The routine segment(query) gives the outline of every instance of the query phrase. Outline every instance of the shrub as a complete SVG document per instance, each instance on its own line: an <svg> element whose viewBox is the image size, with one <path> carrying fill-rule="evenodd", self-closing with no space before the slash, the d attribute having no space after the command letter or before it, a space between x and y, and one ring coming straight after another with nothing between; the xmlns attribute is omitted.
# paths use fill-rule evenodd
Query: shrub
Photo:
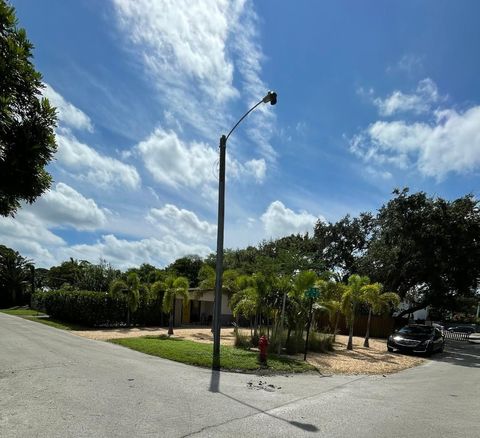
<svg viewBox="0 0 480 438"><path fill-rule="evenodd" d="M234 344L236 348L248 349L253 346L252 345L251 337L247 334L243 334L237 331L235 333L235 344Z"/></svg>
<svg viewBox="0 0 480 438"><path fill-rule="evenodd" d="M52 317L61 321L70 322L85 326L112 326L121 325L126 322L127 308L127 302L124 296L114 297L104 292L65 290L64 289L45 292L37 292L32 298L32 308L43 310ZM144 297L140 302L139 308L132 315L132 322L138 324L160 324L162 320L162 313L159 303L155 300Z"/></svg>
<svg viewBox="0 0 480 438"><path fill-rule="evenodd" d="M305 341L303 337L299 337L291 336L288 340L285 345L286 353L290 355L294 355L304 351Z"/></svg>
<svg viewBox="0 0 480 438"><path fill-rule="evenodd" d="M329 351L333 351L333 336L329 334L313 332L311 332L309 336L308 349L310 351L324 353Z"/></svg>

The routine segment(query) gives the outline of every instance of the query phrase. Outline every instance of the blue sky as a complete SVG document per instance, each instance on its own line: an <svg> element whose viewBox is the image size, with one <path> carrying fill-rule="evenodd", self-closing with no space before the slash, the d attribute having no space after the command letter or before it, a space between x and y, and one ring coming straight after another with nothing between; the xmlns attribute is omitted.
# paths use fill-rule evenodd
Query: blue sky
<svg viewBox="0 0 480 438"><path fill-rule="evenodd" d="M278 92L277 106L264 105L241 124L229 140L227 154L226 247L241 247L294 232L311 232L317 219L335 221L344 215L376 210L391 197L392 188L406 186L450 199L472 192L478 197L480 157L480 59L478 55L480 3L476 1L368 2L341 1L321 2L306 1L190 0L35 1L13 0L19 20L35 46L34 61L47 86L44 93L58 109L57 156L50 169L55 181L51 190L32 206L25 206L14 218L0 219L0 240L46 268L70 257L97 262L101 257L121 268L148 262L161 267L184 255L195 253L204 256L215 249L217 201L218 138L232 127L239 117L271 88Z"/></svg>

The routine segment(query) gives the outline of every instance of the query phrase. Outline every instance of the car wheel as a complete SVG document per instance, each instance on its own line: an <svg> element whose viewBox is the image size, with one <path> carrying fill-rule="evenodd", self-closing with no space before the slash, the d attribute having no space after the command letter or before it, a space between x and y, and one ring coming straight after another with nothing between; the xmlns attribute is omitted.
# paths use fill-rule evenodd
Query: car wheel
<svg viewBox="0 0 480 438"><path fill-rule="evenodd" d="M391 347L387 347L388 352L393 352L393 348Z"/></svg>

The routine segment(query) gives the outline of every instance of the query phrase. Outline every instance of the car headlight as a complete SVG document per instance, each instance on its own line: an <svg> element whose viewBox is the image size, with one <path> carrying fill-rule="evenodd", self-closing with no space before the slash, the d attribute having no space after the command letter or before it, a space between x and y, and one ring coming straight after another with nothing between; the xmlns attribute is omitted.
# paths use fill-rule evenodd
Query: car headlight
<svg viewBox="0 0 480 438"><path fill-rule="evenodd" d="M402 337L397 335L398 336L394 336L393 339L395 341L401 341L403 338Z"/></svg>

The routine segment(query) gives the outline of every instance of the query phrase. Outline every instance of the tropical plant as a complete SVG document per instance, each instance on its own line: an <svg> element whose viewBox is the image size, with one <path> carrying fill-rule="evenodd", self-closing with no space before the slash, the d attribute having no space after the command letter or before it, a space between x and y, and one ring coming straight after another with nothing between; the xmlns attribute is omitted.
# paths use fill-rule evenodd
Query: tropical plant
<svg viewBox="0 0 480 438"><path fill-rule="evenodd" d="M189 291L188 293L189 283L187 277L180 277L168 276L164 283L164 292L162 306L164 312L169 313L169 325L168 334L169 336L174 334L173 328L174 322L174 315L175 299L178 297L183 300L183 308L187 310L189 302Z"/></svg>
<svg viewBox="0 0 480 438"><path fill-rule="evenodd" d="M345 316L349 327L349 338L347 346L348 351L353 349L353 330L356 310L358 305L362 302L363 296L363 287L370 283L370 279L366 276L361 276L357 274L353 274L348 279L348 284L344 291L341 304L342 308L342 312Z"/></svg>
<svg viewBox="0 0 480 438"><path fill-rule="evenodd" d="M333 342L335 342L336 336L342 305L342 297L345 291L346 286L333 274L328 272L324 274L324 278L322 278L317 281L316 286L320 292L319 302L324 308L328 310L330 318L330 323L332 328Z"/></svg>
<svg viewBox="0 0 480 438"><path fill-rule="evenodd" d="M365 285L362 289L362 299L368 306L369 310L366 333L364 343L364 347L369 347L369 339L370 329L371 315L379 313L387 309L400 303L400 298L397 293L389 292L383 292L383 286L379 283Z"/></svg>
<svg viewBox="0 0 480 438"><path fill-rule="evenodd" d="M2 245L0 245L0 305L7 306L19 304L23 304L24 298L24 294L28 284L30 276L29 271L30 262L16 251Z"/></svg>
<svg viewBox="0 0 480 438"><path fill-rule="evenodd" d="M317 277L314 271L300 271L292 278L292 288L288 294L289 300L288 312L287 316L288 320L288 324L287 343L289 340L292 329L293 329L295 339L298 340L302 339L304 329L308 319L309 313L309 308L310 300L305 297L305 292L316 284Z"/></svg>
<svg viewBox="0 0 480 438"><path fill-rule="evenodd" d="M260 304L260 300L255 279L253 276L241 275L236 279L236 286L238 290L230 299L230 304L234 316L237 320L237 326L238 328L239 317L243 316L250 321L250 329L252 334L253 325L252 320L256 315Z"/></svg>
<svg viewBox="0 0 480 438"><path fill-rule="evenodd" d="M116 296L122 295L126 298L127 312L127 326L130 326L130 315L137 310L139 304L140 296L140 282L139 278L137 274L132 272L127 276L126 280L115 280L111 285L110 290L110 294L115 297Z"/></svg>

